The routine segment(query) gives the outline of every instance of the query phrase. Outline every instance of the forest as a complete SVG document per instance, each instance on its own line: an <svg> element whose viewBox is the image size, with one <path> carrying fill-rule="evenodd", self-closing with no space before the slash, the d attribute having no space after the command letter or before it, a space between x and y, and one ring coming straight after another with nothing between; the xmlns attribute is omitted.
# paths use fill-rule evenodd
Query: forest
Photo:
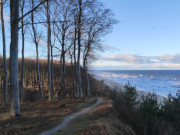
<svg viewBox="0 0 180 135"><path fill-rule="evenodd" d="M61 99L66 98L66 96L74 97L83 99L86 96L91 96L88 72L88 66L91 61L96 59L97 53L98 50L102 50L101 37L110 32L113 26L117 21L113 18L113 14L110 9L108 9L98 0L22 0L1 0L1 27L2 33L3 55L1 58L1 75L0 73L1 81L1 92L3 89L3 105L10 105L10 116L21 116L20 106L20 102L26 102L31 96L26 94L33 93L27 91L36 91L39 100L46 98L51 102L56 95ZM35 55L35 59L26 58L25 48L28 41L32 41L31 45L36 49L30 53ZM40 59L39 49L42 42L48 53L44 53L47 59ZM5 15L9 12L10 19L10 32L7 32L6 28L8 24L4 22ZM7 58L7 37L10 37L10 58ZM18 47L22 49L20 54ZM37 100L36 98L30 100Z"/></svg>
<svg viewBox="0 0 180 135"><path fill-rule="evenodd" d="M90 72L90 64L100 56L97 53L104 50L102 43L103 37L111 32L114 25L118 23L111 10L107 8L100 0L7 0L0 0L1 29L2 55L0 55L0 134L30 134L30 132L37 134L44 132L46 130L56 126L55 122L62 122L65 116L80 111L89 106L95 109L86 116L79 117L70 124L75 126L74 130L70 129L62 131L56 131L65 134L71 134L88 135L105 134L140 135L180 135L180 94L175 97L170 95L165 98L163 102L159 105L156 93L150 93L146 96L142 96L142 100L139 100L136 88L128 83L121 89L110 87L102 81L96 79ZM90 129L85 129L90 125Z"/></svg>

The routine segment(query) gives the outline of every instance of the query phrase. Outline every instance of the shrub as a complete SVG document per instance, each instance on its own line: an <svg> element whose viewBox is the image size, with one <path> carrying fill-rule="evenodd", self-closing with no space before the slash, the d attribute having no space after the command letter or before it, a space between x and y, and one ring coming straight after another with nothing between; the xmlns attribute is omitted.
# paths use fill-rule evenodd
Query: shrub
<svg viewBox="0 0 180 135"><path fill-rule="evenodd" d="M180 133L180 96L177 97L177 98L170 95L169 95L167 99L164 102L164 104L161 109L163 117L164 122L167 123L172 124L170 125L176 129L176 133L173 133L179 135Z"/></svg>
<svg viewBox="0 0 180 135"><path fill-rule="evenodd" d="M142 131L144 131L144 135L152 135L156 133L156 129L158 122L158 118L157 118L159 111L159 107L157 99L157 95L153 93L154 94L150 94L150 92L147 96L142 98L143 101L141 102L137 111L138 111L138 113L140 120L141 125L144 130Z"/></svg>
<svg viewBox="0 0 180 135"><path fill-rule="evenodd" d="M114 90L107 86L103 88L103 82L97 81L96 82L94 78L94 81L90 81L95 85L91 85L92 91L98 95L107 97L112 99L114 107L116 110L118 114L120 119L124 122L132 126L133 130L135 131L137 135L180 135L180 96L178 97L173 97L169 95L168 99L166 99L162 105L159 105L157 99L157 95L153 93L146 96L142 97L142 101L138 101L137 98L138 96L136 91L136 87L132 87L129 83L124 86L124 90L122 91Z"/></svg>
<svg viewBox="0 0 180 135"><path fill-rule="evenodd" d="M129 83L124 86L124 92L123 90L122 95L127 102L127 105L131 107L135 106L138 102L137 99L138 95L137 94L136 87L131 86L129 82L127 82Z"/></svg>

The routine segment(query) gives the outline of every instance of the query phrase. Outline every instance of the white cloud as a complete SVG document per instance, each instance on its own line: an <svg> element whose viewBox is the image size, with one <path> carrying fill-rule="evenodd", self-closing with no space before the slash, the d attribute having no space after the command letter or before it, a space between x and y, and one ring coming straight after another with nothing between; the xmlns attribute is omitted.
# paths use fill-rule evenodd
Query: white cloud
<svg viewBox="0 0 180 135"><path fill-rule="evenodd" d="M135 64L151 63L154 63L153 59L152 61L153 58L149 56L143 56L131 54L126 54L122 55L113 55L101 58L106 61L115 61L128 63Z"/></svg>
<svg viewBox="0 0 180 135"><path fill-rule="evenodd" d="M114 55L103 57L101 58L99 62L94 63L92 66L97 69L150 69L154 70L159 69L163 70L174 69L179 70L180 68L180 54L172 54L156 56L145 56L130 54L124 54L120 55Z"/></svg>
<svg viewBox="0 0 180 135"><path fill-rule="evenodd" d="M143 64L158 63L173 63L177 64L180 63L180 54L165 55L155 56L145 56L130 54L124 54L122 55L114 55L103 57L102 56L102 60L109 61L115 61L128 63L135 64Z"/></svg>
<svg viewBox="0 0 180 135"><path fill-rule="evenodd" d="M180 63L180 54L174 54L172 55L166 55L156 56L156 58L162 62L168 63L166 62L175 63Z"/></svg>
<svg viewBox="0 0 180 135"><path fill-rule="evenodd" d="M110 46L112 45L105 44L104 46L103 44L103 49L106 51L115 52L116 51L120 51L120 49L116 47Z"/></svg>

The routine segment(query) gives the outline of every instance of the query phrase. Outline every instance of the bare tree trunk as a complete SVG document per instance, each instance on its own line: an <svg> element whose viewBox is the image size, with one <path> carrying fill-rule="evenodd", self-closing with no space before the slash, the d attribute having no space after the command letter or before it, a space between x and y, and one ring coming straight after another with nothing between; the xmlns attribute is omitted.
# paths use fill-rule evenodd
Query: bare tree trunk
<svg viewBox="0 0 180 135"><path fill-rule="evenodd" d="M25 67L24 62L24 41L25 43L24 39L25 41L24 34L24 25L23 27L24 23L24 21L23 17L21 21L22 27L21 31L22 35L22 69L21 73L22 71L21 76L21 99L23 103L24 101L24 71ZM21 13L23 16L24 12L24 0L22 2Z"/></svg>
<svg viewBox="0 0 180 135"><path fill-rule="evenodd" d="M64 39L65 41L65 36L63 33L62 40L62 71L61 69L62 73L61 71L62 75L62 79L61 77L62 81L61 79L62 83L62 84L63 98L67 97L66 96L66 92L65 85L65 50L64 45L65 47Z"/></svg>
<svg viewBox="0 0 180 135"><path fill-rule="evenodd" d="M54 89L53 76L53 46L51 46L51 79L52 87L51 85L52 91L52 93Z"/></svg>
<svg viewBox="0 0 180 135"><path fill-rule="evenodd" d="M87 87L87 96L91 96L90 86L89 77L87 72L87 68L86 71L85 70L86 74Z"/></svg>
<svg viewBox="0 0 180 135"><path fill-rule="evenodd" d="M72 80L71 84L72 82L72 88L71 88L69 93L71 98L75 97L74 96L74 91L75 87L74 84L74 80ZM71 62L70 61L71 65L71 67L72 73L74 69L73 64L73 54L70 54ZM72 79L74 76L74 74L72 74Z"/></svg>
<svg viewBox="0 0 180 135"><path fill-rule="evenodd" d="M36 64L37 68L36 66L37 70L37 77L39 89L39 93L40 99L43 98L43 93L41 85L40 73L39 68L39 61L38 48L38 44L37 37L36 33L37 35L34 25L34 14L32 11L31 14L32 25L34 40L36 47ZM34 7L34 1L32 0L32 10Z"/></svg>
<svg viewBox="0 0 180 135"><path fill-rule="evenodd" d="M90 86L89 79L87 71L87 64L86 66L87 62L87 58L88 57L84 56L83 61L83 67L85 71L85 78L83 79L86 79L85 84L85 90L87 91L87 95L88 97L91 96L90 90ZM86 54L85 53L85 55L86 55Z"/></svg>
<svg viewBox="0 0 180 135"><path fill-rule="evenodd" d="M75 82L77 83L77 68L76 55L76 47L77 33L77 21L75 18L75 33L74 37L75 35L74 40L74 66L75 80L76 78ZM77 88L76 96L79 97L79 89Z"/></svg>
<svg viewBox="0 0 180 135"><path fill-rule="evenodd" d="M1 22L2 30L3 44L3 55L4 69L4 105L8 105L8 79L7 66L6 51L6 46L5 31L4 21L3 10L3 6L4 4L2 0L0 0L1 5L0 6L1 10L0 8L1 14Z"/></svg>
<svg viewBox="0 0 180 135"><path fill-rule="evenodd" d="M79 5L78 20L78 52L77 67L77 77L78 81L77 79L78 83L78 88L79 94L79 98L82 98L83 96L81 82L81 74L80 61L80 57L81 53L80 55L81 51L81 21L82 9L81 4L82 6L82 0L79 0Z"/></svg>
<svg viewBox="0 0 180 135"><path fill-rule="evenodd" d="M51 36L50 32L51 34L50 27L50 22L49 7L49 0L47 0L46 14L47 18L47 33L48 41L47 42L48 52L47 56L48 54L48 90L49 100L51 101L53 98L52 88L51 77L51 71L50 56L50 42Z"/></svg>
<svg viewBox="0 0 180 135"><path fill-rule="evenodd" d="M19 36L18 31L19 30L18 25L19 21L17 21L19 16L19 0L10 0L10 13L11 31L11 36L10 53L10 93L11 97L10 102L10 115L12 116L16 116L20 115L20 103L19 94L18 71L18 34Z"/></svg>
<svg viewBox="0 0 180 135"><path fill-rule="evenodd" d="M63 55L63 83L64 87L63 92L63 96L65 99L66 95L66 83L65 82L66 70L65 57L65 52Z"/></svg>
<svg viewBox="0 0 180 135"><path fill-rule="evenodd" d="M62 50L60 64L60 70L61 84L61 90L63 97L64 99L66 95L65 82L65 58L64 43L64 38L62 38Z"/></svg>
<svg viewBox="0 0 180 135"><path fill-rule="evenodd" d="M61 88L59 94L62 95L63 85L62 81L63 79L63 75L62 71L63 73L62 63L63 59L62 61L62 54L61 52L60 63L60 82Z"/></svg>
<svg viewBox="0 0 180 135"><path fill-rule="evenodd" d="M38 82L39 92L40 99L44 98L43 97L43 93L41 83L40 73L39 66L39 59L38 50L38 46L36 43L36 59L37 73L37 78Z"/></svg>
<svg viewBox="0 0 180 135"><path fill-rule="evenodd" d="M91 96L90 89L90 84L88 75L87 71L87 67L85 65L85 72L86 80L86 84L87 96Z"/></svg>

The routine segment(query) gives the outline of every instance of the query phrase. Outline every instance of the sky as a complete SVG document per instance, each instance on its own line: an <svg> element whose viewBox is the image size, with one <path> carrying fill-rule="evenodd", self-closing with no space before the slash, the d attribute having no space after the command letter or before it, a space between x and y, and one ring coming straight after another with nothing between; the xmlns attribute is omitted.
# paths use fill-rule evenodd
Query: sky
<svg viewBox="0 0 180 135"><path fill-rule="evenodd" d="M120 22L114 25L111 33L102 38L102 43L104 48L104 52L98 52L98 59L90 64L90 69L101 70L180 70L180 10L179 6L180 4L180 0L101 0L104 4L106 8L110 8L114 14L114 18ZM29 37L32 35L26 35L25 57L35 58L35 46L33 42ZM47 53L46 46L46 38L40 42L40 58L46 58ZM9 33L10 29L9 22L9 18L8 11L5 10L5 14L4 14L6 25L6 32ZM7 36L7 56L9 56L9 51L10 37ZM19 40L19 57L21 57L21 40ZM2 55L2 42L0 42L0 55ZM1 33L0 38L1 40ZM21 36L18 37L21 38Z"/></svg>
<svg viewBox="0 0 180 135"><path fill-rule="evenodd" d="M106 8L110 8L114 14L114 18L120 22L114 26L112 32L103 38L102 42L105 49L105 51L100 53L100 56L98 60L91 64L92 68L98 70L180 70L180 7L179 9L180 1L178 0L102 0Z"/></svg>
<svg viewBox="0 0 180 135"><path fill-rule="evenodd" d="M35 45L32 39L32 31L28 28L26 28L25 37L25 54L24 52L25 57L30 58L36 58L36 51ZM10 15L9 6L7 3L4 8L4 18L5 26L6 42L7 57L10 57ZM39 47L39 58L42 59L46 59L47 57L47 44L46 40L47 40L43 35L42 33L45 33L46 35L46 29L42 28L44 29L38 29L38 34L40 33L42 37L40 38ZM21 54L22 50L21 29L19 31L19 40L18 53L18 57L21 58L22 52ZM0 55L3 55L3 48L2 41L0 41ZM2 39L1 28L0 26L0 39ZM19 22L19 26L21 25ZM29 12L29 9L25 9L28 10ZM21 16L21 15L22 14L18 15ZM25 12L27 12L26 10Z"/></svg>

